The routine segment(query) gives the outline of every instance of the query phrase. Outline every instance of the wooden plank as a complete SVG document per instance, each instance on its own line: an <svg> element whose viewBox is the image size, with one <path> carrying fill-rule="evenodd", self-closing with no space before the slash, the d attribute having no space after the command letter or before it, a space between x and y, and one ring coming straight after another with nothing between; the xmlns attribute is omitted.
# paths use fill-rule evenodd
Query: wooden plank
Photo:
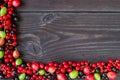
<svg viewBox="0 0 120 80"><path fill-rule="evenodd" d="M21 6L19 10L22 11L120 11L120 0L22 0L23 5L22 8Z"/></svg>
<svg viewBox="0 0 120 80"><path fill-rule="evenodd" d="M18 28L18 36L19 44L18 48L23 56L22 56L25 61L33 61L44 62L46 63L50 61L55 61L60 62L64 60L72 60L76 61L81 60L88 60L91 62L103 61L107 61L110 58L117 59L115 58L120 58L119 51L120 53L120 36L119 38L120 32L120 13L21 13L21 18L20 25ZM119 76L116 80L120 80L120 74L117 75Z"/></svg>
<svg viewBox="0 0 120 80"><path fill-rule="evenodd" d="M61 13L33 13L21 13L21 20L19 29L18 34L18 39L20 43L19 47L18 47L24 56L23 56L25 60L32 61L47 62L53 60L53 61L57 61L70 60L68 59L75 60L89 60L93 62L107 60L110 58L119 58L120 56L119 54L120 50L120 36L119 38L120 32L120 14L118 13L111 13L113 14L107 13L101 13L103 14L95 13L91 14L91 13L65 13L67 14Z"/></svg>

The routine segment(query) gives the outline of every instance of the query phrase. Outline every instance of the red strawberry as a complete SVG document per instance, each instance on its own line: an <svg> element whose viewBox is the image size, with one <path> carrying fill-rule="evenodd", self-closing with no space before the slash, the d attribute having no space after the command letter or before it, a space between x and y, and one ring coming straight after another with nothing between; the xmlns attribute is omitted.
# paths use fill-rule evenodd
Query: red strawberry
<svg viewBox="0 0 120 80"><path fill-rule="evenodd" d="M107 75L110 80L115 80L117 76L115 72L111 71L112 72L108 72Z"/></svg>
<svg viewBox="0 0 120 80"><path fill-rule="evenodd" d="M84 71L85 74L90 74L91 70L92 69L88 66L86 66L83 71Z"/></svg>
<svg viewBox="0 0 120 80"><path fill-rule="evenodd" d="M37 71L39 68L39 64L37 62L33 62L32 65L32 69Z"/></svg>
<svg viewBox="0 0 120 80"><path fill-rule="evenodd" d="M64 74L60 73L58 74L57 75L57 80L66 80L66 76Z"/></svg>
<svg viewBox="0 0 120 80"><path fill-rule="evenodd" d="M52 74L56 71L56 67L54 66L49 66L47 71Z"/></svg>

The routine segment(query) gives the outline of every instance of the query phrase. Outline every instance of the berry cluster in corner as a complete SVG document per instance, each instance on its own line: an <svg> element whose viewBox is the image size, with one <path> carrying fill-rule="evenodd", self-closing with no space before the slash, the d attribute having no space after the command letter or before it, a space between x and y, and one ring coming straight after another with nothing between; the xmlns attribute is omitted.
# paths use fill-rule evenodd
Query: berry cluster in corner
<svg viewBox="0 0 120 80"><path fill-rule="evenodd" d="M102 62L90 63L87 61L80 61L76 62L70 61L64 61L61 63L54 62L50 62L47 64L35 62L24 62L21 57L19 51L16 47L18 43L17 44L16 26L17 28L16 22L19 20L16 12L15 9L20 6L21 2L20 0L0 0L0 79L6 79L4 78L11 80L73 80L77 79L94 80L115 80L117 76L117 73L120 72L120 59L113 60L111 59L107 61L109 62Z"/></svg>

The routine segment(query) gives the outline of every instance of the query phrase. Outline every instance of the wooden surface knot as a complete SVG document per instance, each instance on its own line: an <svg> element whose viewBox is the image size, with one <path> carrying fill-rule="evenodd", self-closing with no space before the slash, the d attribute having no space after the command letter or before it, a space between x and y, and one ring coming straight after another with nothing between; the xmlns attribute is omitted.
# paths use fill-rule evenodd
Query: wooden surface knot
<svg viewBox="0 0 120 80"><path fill-rule="evenodd" d="M40 25L44 26L53 22L57 17L57 15L53 13L49 13L49 15L47 12L46 15L45 13L41 19L40 24Z"/></svg>
<svg viewBox="0 0 120 80"><path fill-rule="evenodd" d="M26 34L20 38L22 38L22 40L27 40L23 42L25 43L21 42L23 43L20 43L20 46L18 48L19 50L25 52L27 54L33 55L34 56L38 56L39 54L39 57L42 53L42 49L40 41L40 37L37 36L33 34Z"/></svg>

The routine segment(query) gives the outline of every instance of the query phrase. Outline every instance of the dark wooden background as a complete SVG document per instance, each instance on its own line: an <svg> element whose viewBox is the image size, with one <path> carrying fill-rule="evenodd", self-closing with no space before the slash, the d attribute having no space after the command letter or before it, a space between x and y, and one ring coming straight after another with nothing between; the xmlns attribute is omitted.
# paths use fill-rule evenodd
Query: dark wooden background
<svg viewBox="0 0 120 80"><path fill-rule="evenodd" d="M22 0L23 5L18 10L21 19L19 23L18 32L18 37L19 45L18 47L21 52L22 56L25 61L35 61L44 62L46 63L50 61L55 61L60 62L64 60L72 60L76 61L81 60L89 60L90 62L105 61L106 61L111 58L116 60L116 58L120 59L120 7L120 0ZM120 73L119 76L117 80L120 80Z"/></svg>

